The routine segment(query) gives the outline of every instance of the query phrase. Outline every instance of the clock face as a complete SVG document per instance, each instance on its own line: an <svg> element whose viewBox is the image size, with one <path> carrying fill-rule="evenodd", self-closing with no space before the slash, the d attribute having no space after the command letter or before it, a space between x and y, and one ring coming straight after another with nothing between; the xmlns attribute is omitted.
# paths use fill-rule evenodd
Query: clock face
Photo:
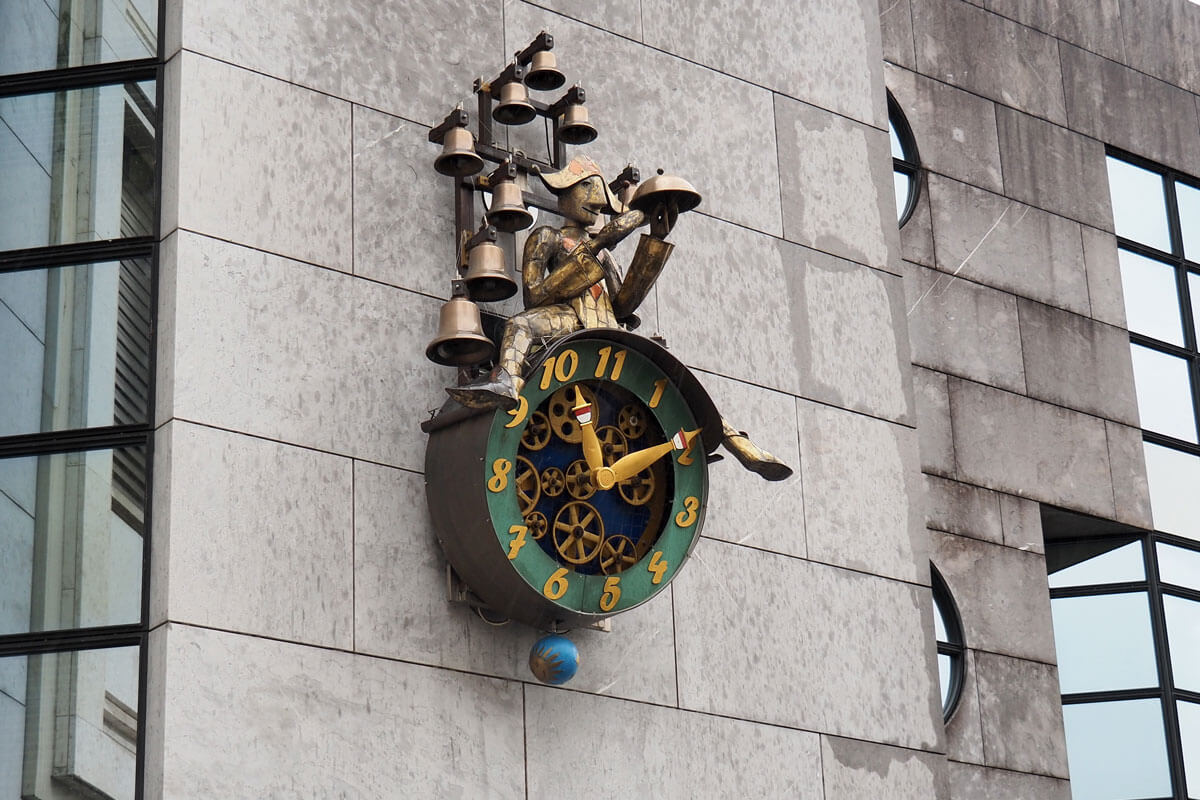
<svg viewBox="0 0 1200 800"><path fill-rule="evenodd" d="M707 469L697 421L681 392L656 364L634 349L606 339L573 338L546 357L527 377L518 409L496 413L490 427L482 476L497 548L533 592L574 616L606 616L639 605L667 586L699 536L707 490Z"/></svg>

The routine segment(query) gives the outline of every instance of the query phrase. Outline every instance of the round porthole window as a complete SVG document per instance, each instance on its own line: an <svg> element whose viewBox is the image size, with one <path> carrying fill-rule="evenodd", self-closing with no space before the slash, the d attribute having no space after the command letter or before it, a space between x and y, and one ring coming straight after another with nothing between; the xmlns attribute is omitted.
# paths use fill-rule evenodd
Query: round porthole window
<svg viewBox="0 0 1200 800"><path fill-rule="evenodd" d="M931 576L938 668L944 719L949 720L957 705L961 695L965 671L965 647L961 623L955 603L945 582L935 567L931 563Z"/></svg>
<svg viewBox="0 0 1200 800"><path fill-rule="evenodd" d="M894 187L899 226L903 226L911 216L919 195L919 157L912 132L898 104L889 92L888 97L889 126L894 175Z"/></svg>

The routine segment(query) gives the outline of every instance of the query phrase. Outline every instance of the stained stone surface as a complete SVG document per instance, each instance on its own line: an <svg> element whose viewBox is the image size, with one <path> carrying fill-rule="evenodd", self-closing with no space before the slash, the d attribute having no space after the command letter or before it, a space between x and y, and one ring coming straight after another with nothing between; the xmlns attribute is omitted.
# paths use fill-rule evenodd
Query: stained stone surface
<svg viewBox="0 0 1200 800"><path fill-rule="evenodd" d="M446 595L446 563L429 522L423 478L415 473L357 461L354 473L355 644L360 652L515 680L533 681L528 664L530 648L543 633L520 624L490 625L468 607L449 603ZM581 668L569 686L577 690L618 696L667 705L676 704L675 659L670 589L636 609L613 618L611 633L578 628L569 634L580 650Z"/></svg>
<svg viewBox="0 0 1200 800"><path fill-rule="evenodd" d="M170 624L166 629L163 664L157 675L167 686L162 717L162 798L315 796L319 797L374 798L387 796L525 798L522 692L519 684L346 653ZM153 786L147 794L161 796Z"/></svg>
<svg viewBox="0 0 1200 800"><path fill-rule="evenodd" d="M1068 777L1057 669L1051 665L989 653L977 652L976 657L984 748L988 765L1058 777Z"/></svg>
<svg viewBox="0 0 1200 800"><path fill-rule="evenodd" d="M913 366L914 391L917 416L917 428L921 466L924 471L945 476L953 476L956 470L947 378L944 374Z"/></svg>
<svg viewBox="0 0 1200 800"><path fill-rule="evenodd" d="M914 69L916 62L912 23L910 0L879 0L879 14L883 55L884 61Z"/></svg>
<svg viewBox="0 0 1200 800"><path fill-rule="evenodd" d="M562 15L606 30L637 41L643 41L643 31L646 14L644 8L639 7L639 3L631 3L626 0L537 0L537 5ZM513 51L525 45L523 44L511 47ZM558 68L563 69L568 65L560 64ZM572 85L569 79L567 85Z"/></svg>
<svg viewBox="0 0 1200 800"><path fill-rule="evenodd" d="M528 759L529 797L587 797L599 792L609 796L649 797L688 800L695 797L822 798L820 737L809 732L598 697L539 686L528 686L525 691L526 751L537 756Z"/></svg>
<svg viewBox="0 0 1200 800"><path fill-rule="evenodd" d="M1125 49L1122 40L1122 27L1121 0L1060 0L1050 4L1037 0L972 0L991 11L1116 61L1123 61Z"/></svg>
<svg viewBox="0 0 1200 800"><path fill-rule="evenodd" d="M870 797L900 800L945 800L948 796L945 791L944 778L945 761L942 756L836 737L822 736L821 742L825 800L857 800Z"/></svg>
<svg viewBox="0 0 1200 800"><path fill-rule="evenodd" d="M1044 553L1044 547L1039 504L1034 501L1012 495L1000 493L999 497L1003 528L1003 539L1006 546L1035 553ZM1110 434L1110 452L1112 442Z"/></svg>
<svg viewBox="0 0 1200 800"><path fill-rule="evenodd" d="M1190 2L1177 0L1165 3L1139 3L1132 0L1121 0L1121 26L1128 63L1136 69L1195 92L1200 92L1200 21Z"/></svg>
<svg viewBox="0 0 1200 800"><path fill-rule="evenodd" d="M946 754L949 759L980 764L984 762L983 740L979 706L976 652L968 648L964 654L965 664L962 691L957 707L950 719L945 723L946 737Z"/></svg>
<svg viewBox="0 0 1200 800"><path fill-rule="evenodd" d="M905 261L932 267L936 266L936 254L933 234L930 192L927 174L921 171L918 176L920 188L916 202L909 218L900 229L900 251Z"/></svg>
<svg viewBox="0 0 1200 800"><path fill-rule="evenodd" d="M986 489L929 475L925 476L927 523L930 528L1001 544L1004 536L999 495Z"/></svg>
<svg viewBox="0 0 1200 800"><path fill-rule="evenodd" d="M1127 325L1116 240L1112 234L1087 226L1081 226L1091 313L1092 318L1123 329Z"/></svg>
<svg viewBox="0 0 1200 800"><path fill-rule="evenodd" d="M806 534L809 559L918 583L928 583L926 540L916 441L911 429L830 407L808 403L800 403L801 454L805 497Z"/></svg>
<svg viewBox="0 0 1200 800"><path fill-rule="evenodd" d="M169 424L169 463L155 462L159 473L168 472L164 497L169 503L169 525L156 531L169 565L167 615L172 620L328 646L351 647L353 610L351 464L349 459L177 421Z"/></svg>
<svg viewBox="0 0 1200 800"><path fill-rule="evenodd" d="M1145 455L1141 430L1135 426L1127 426L1106 420L1106 427L1113 482L1115 519L1146 529L1153 529L1153 524L1145 464Z"/></svg>
<svg viewBox="0 0 1200 800"><path fill-rule="evenodd" d="M817 0L798 6L788 0L763 0L750 9L731 12L728 6L713 1L701 5L685 0L641 0L646 43L786 95L881 128L885 126L886 113L879 89L881 75L879 10L876 0ZM805 41L821 41L822 47L796 46Z"/></svg>
<svg viewBox="0 0 1200 800"><path fill-rule="evenodd" d="M934 658L927 632L933 629L928 589L877 577L706 539L674 584L680 704L684 708L922 749L934 749L940 740L941 727Z"/></svg>
<svg viewBox="0 0 1200 800"><path fill-rule="evenodd" d="M1070 800L1071 796L1069 780L1060 779L1000 769L993 769L950 761L948 765L949 785L952 797L956 800L995 800L1000 797L1009 800Z"/></svg>

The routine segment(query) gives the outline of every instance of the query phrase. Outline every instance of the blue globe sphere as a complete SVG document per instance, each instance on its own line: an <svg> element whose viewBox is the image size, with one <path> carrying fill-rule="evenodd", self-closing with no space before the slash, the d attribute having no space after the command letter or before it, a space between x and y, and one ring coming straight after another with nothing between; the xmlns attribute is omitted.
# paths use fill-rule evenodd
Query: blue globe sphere
<svg viewBox="0 0 1200 800"><path fill-rule="evenodd" d="M552 685L562 685L576 675L579 663L579 655L576 645L565 637L557 634L550 634L538 640L531 649L529 660L531 670L539 681Z"/></svg>

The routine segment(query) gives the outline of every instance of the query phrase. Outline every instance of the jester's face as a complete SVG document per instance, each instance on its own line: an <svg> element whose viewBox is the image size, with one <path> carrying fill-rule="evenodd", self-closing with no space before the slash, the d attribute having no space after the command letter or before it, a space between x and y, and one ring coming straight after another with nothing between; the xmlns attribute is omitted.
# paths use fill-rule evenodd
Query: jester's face
<svg viewBox="0 0 1200 800"><path fill-rule="evenodd" d="M568 188L560 195L558 204L561 215L569 220L579 223L586 227L594 224L600 213L609 209L609 203L602 177L593 175Z"/></svg>

